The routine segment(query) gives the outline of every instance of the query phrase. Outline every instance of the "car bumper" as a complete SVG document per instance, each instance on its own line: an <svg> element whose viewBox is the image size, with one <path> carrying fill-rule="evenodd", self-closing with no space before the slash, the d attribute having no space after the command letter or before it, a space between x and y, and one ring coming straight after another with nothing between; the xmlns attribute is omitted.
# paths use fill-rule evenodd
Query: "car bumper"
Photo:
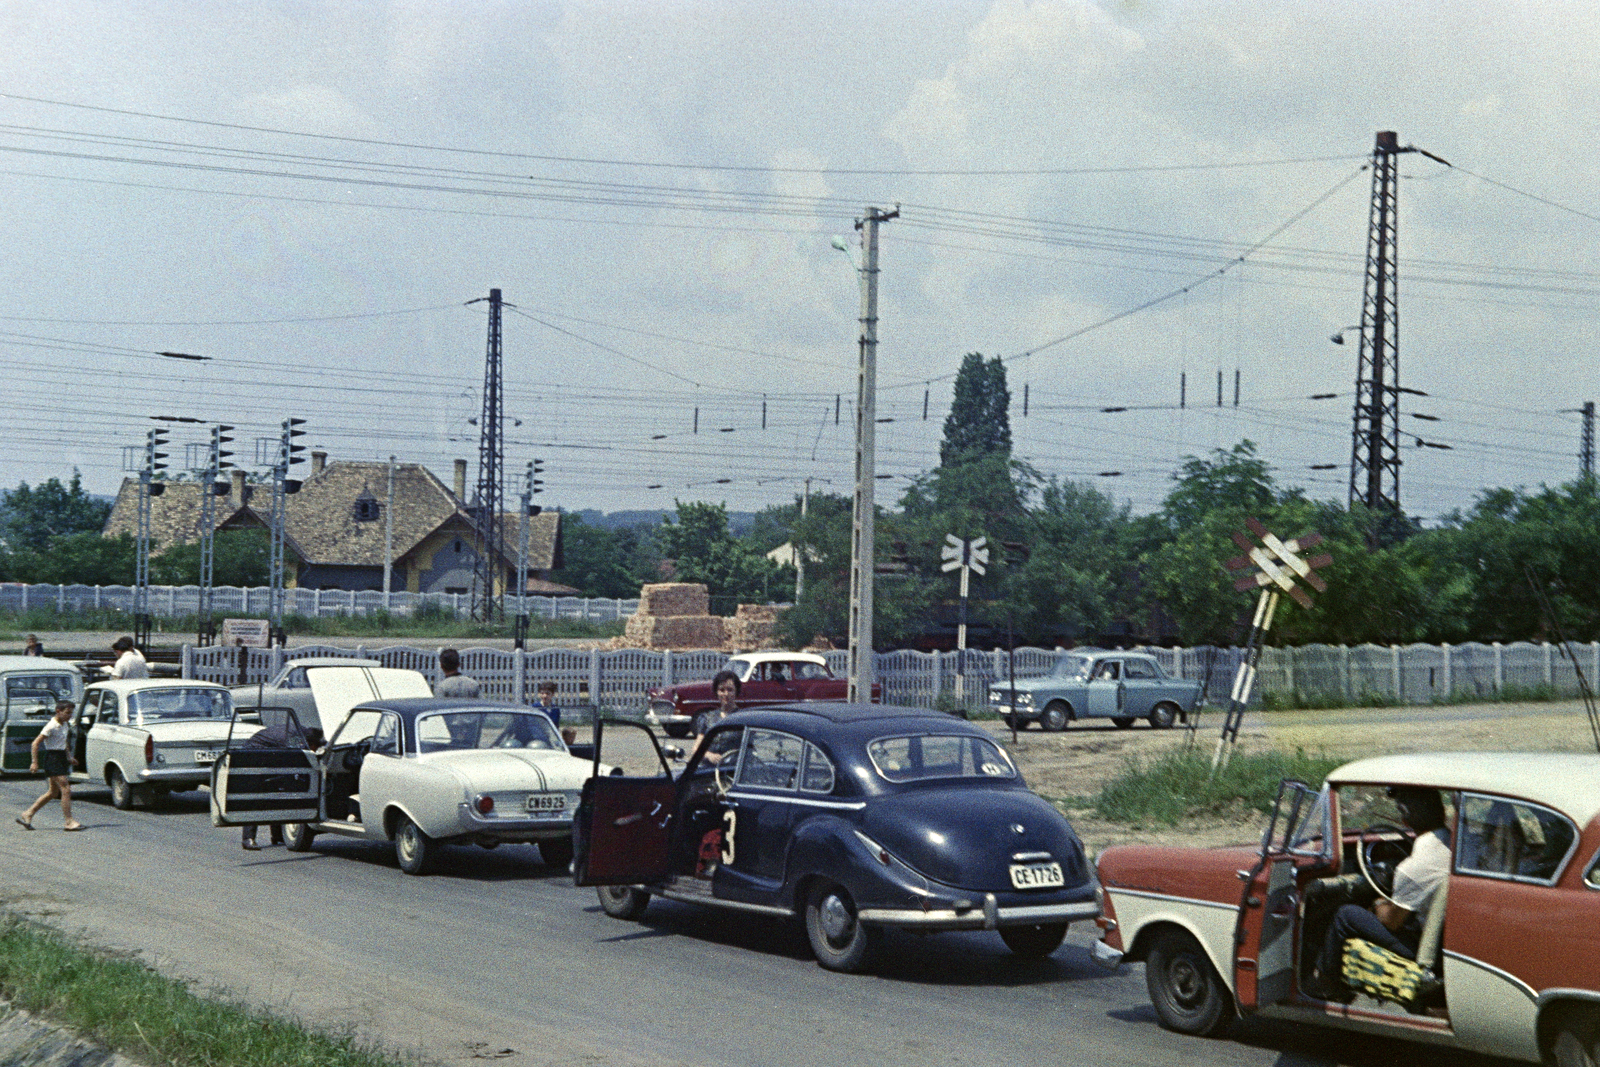
<svg viewBox="0 0 1600 1067"><path fill-rule="evenodd" d="M173 785L184 784L195 786L209 782L211 777L211 764L197 764L192 766L146 768L138 772L136 777L139 784Z"/></svg>
<svg viewBox="0 0 1600 1067"><path fill-rule="evenodd" d="M572 835L573 823L570 814L560 818L524 818L495 815L483 816L469 804L464 802L458 806L458 817L463 833L504 840L531 840L539 838L563 837Z"/></svg>
<svg viewBox="0 0 1600 1067"><path fill-rule="evenodd" d="M862 908L857 917L864 923L921 930L950 930L993 929L1006 926L1058 923L1091 920L1099 914L1099 905L1093 900L1043 905L1000 907L994 894L985 894L978 906L961 911L950 909L929 910L890 908Z"/></svg>
<svg viewBox="0 0 1600 1067"><path fill-rule="evenodd" d="M1032 705L1019 705L1013 712L1013 705L1002 703L1000 704L990 704L987 709L992 713L1004 716L1015 715L1022 718L1037 718L1038 710Z"/></svg>
<svg viewBox="0 0 1600 1067"><path fill-rule="evenodd" d="M693 716L668 710L650 709L646 714L646 723L663 726L684 726L691 725L693 721Z"/></svg>

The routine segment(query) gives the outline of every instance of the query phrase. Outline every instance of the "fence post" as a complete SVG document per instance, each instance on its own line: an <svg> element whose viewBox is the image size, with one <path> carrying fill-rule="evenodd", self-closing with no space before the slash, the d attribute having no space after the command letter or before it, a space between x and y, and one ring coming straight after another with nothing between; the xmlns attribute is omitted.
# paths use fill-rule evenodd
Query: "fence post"
<svg viewBox="0 0 1600 1067"><path fill-rule="evenodd" d="M193 646L187 643L182 646L180 676L185 680L193 678Z"/></svg>
<svg viewBox="0 0 1600 1067"><path fill-rule="evenodd" d="M590 702L596 709L596 717L601 703L600 699L601 681L601 670L600 649L591 647L590 652L589 679L589 688Z"/></svg>
<svg viewBox="0 0 1600 1067"><path fill-rule="evenodd" d="M1392 673L1392 689L1396 704L1403 700L1400 649L1399 645L1391 645Z"/></svg>
<svg viewBox="0 0 1600 1067"><path fill-rule="evenodd" d="M527 703L525 683L526 679L526 650L521 648L513 649L513 701L520 704Z"/></svg>
<svg viewBox="0 0 1600 1067"><path fill-rule="evenodd" d="M64 614L65 610L65 584L58 584L57 589L57 610L58 614Z"/></svg>
<svg viewBox="0 0 1600 1067"><path fill-rule="evenodd" d="M1295 669L1295 646L1287 646L1281 650L1283 657L1287 695L1292 700L1297 688L1297 683Z"/></svg>
<svg viewBox="0 0 1600 1067"><path fill-rule="evenodd" d="M674 676L675 670L674 655L672 650L668 649L663 652L662 669L662 683L663 689L675 685Z"/></svg>
<svg viewBox="0 0 1600 1067"><path fill-rule="evenodd" d="M1553 687L1553 645L1547 641L1542 643L1544 652L1544 683L1547 688Z"/></svg>
<svg viewBox="0 0 1600 1067"><path fill-rule="evenodd" d="M286 658L284 646L274 644L270 647L269 666L269 678L276 678L283 668Z"/></svg>
<svg viewBox="0 0 1600 1067"><path fill-rule="evenodd" d="M1440 647L1443 655L1443 679L1444 697L1447 701L1453 694L1452 649L1450 643L1442 643Z"/></svg>
<svg viewBox="0 0 1600 1067"><path fill-rule="evenodd" d="M929 662L928 707L935 707L941 691L941 668L942 654L936 650L929 654Z"/></svg>
<svg viewBox="0 0 1600 1067"><path fill-rule="evenodd" d="M1502 645L1498 642L1492 642L1493 656L1493 679L1495 694L1499 694L1503 688L1503 666Z"/></svg>
<svg viewBox="0 0 1600 1067"><path fill-rule="evenodd" d="M101 587L97 584L94 588L94 606L97 611L101 608Z"/></svg>

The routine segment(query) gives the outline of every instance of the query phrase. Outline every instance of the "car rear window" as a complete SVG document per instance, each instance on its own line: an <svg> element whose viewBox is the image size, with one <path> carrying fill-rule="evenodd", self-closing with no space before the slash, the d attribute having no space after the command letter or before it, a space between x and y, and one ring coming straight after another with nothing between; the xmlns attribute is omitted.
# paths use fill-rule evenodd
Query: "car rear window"
<svg viewBox="0 0 1600 1067"><path fill-rule="evenodd" d="M136 717L141 724L157 721L211 719L231 720L233 712L230 692L221 689L183 688L170 688L142 690L127 695L130 718Z"/></svg>
<svg viewBox="0 0 1600 1067"><path fill-rule="evenodd" d="M904 782L937 778L966 778L1013 779L1017 773L1009 758L992 742L984 738L959 735L919 735L882 738L870 742L867 747L868 754L879 774L891 782Z"/></svg>

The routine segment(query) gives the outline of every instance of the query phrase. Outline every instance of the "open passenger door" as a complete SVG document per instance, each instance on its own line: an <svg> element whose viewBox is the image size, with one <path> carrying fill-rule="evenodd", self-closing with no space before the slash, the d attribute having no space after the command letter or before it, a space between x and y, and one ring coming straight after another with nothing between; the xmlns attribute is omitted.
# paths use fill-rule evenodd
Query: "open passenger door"
<svg viewBox="0 0 1600 1067"><path fill-rule="evenodd" d="M607 723L597 715L594 726L593 772L583 787L574 822L574 881L577 886L638 885L659 882L669 873L678 787L654 734L643 724L627 722ZM652 777L604 776L599 775L604 730L608 727L633 727L645 732L656 754L661 773Z"/></svg>
<svg viewBox="0 0 1600 1067"><path fill-rule="evenodd" d="M1262 839L1261 857L1251 870L1240 873L1245 882L1235 934L1234 985L1236 1003L1241 1013L1288 1001L1294 990L1295 944L1300 902L1297 858L1320 854L1307 846L1318 841L1317 849L1329 847L1328 810L1326 800L1304 783L1286 778L1281 782L1272 817Z"/></svg>
<svg viewBox="0 0 1600 1067"><path fill-rule="evenodd" d="M266 708L237 711L230 729L227 747L213 764L210 791L210 803L213 826L262 825L303 822L312 824L321 820L321 766L317 755L309 750L307 738L291 708ZM234 737L241 713L256 714L258 710L264 727L252 736ZM263 744L267 738L282 740L277 744Z"/></svg>

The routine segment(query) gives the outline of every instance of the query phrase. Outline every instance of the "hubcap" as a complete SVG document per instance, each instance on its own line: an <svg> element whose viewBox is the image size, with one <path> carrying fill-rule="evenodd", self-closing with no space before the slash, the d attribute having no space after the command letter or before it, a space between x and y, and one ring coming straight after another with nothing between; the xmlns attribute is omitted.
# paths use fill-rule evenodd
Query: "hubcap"
<svg viewBox="0 0 1600 1067"><path fill-rule="evenodd" d="M1200 973L1191 960L1179 959L1173 962L1169 970L1170 985L1174 993L1174 998L1183 1008L1193 1008L1202 997L1203 983Z"/></svg>
<svg viewBox="0 0 1600 1067"><path fill-rule="evenodd" d="M416 849L415 826L408 825L401 830L399 842L400 848L405 858L409 861L415 857Z"/></svg>
<svg viewBox="0 0 1600 1067"><path fill-rule="evenodd" d="M848 937L854 927L854 917L845 903L835 894L830 894L822 900L819 909L820 925L827 938L832 941L842 941Z"/></svg>

